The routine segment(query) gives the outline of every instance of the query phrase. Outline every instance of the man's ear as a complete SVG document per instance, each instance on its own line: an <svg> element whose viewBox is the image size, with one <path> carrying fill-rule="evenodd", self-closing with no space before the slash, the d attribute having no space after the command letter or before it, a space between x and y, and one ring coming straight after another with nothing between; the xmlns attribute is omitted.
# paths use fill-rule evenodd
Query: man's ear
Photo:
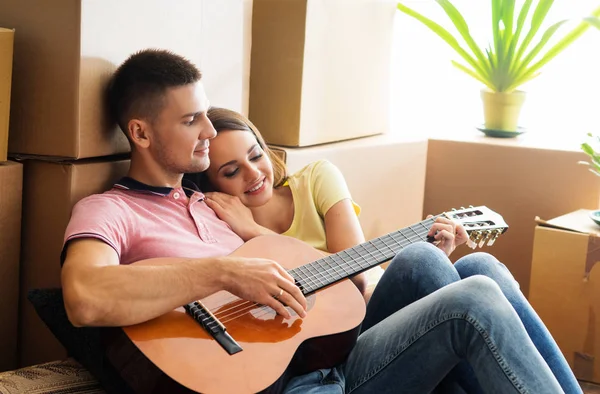
<svg viewBox="0 0 600 394"><path fill-rule="evenodd" d="M143 120L137 119L133 119L128 122L128 127L127 131L131 142L141 148L146 148L150 145L149 130L148 124Z"/></svg>

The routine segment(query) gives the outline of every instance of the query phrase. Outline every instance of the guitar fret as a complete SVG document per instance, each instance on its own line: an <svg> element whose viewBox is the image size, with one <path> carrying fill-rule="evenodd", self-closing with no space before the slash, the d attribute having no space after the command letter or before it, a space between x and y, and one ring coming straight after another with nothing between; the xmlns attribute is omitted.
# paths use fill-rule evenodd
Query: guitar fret
<svg viewBox="0 0 600 394"><path fill-rule="evenodd" d="M317 264L322 267L318 259L314 262L306 265L308 270L311 274L314 280L316 286L310 291L313 291L320 287L326 285L326 284L319 275L319 272L315 267Z"/></svg>
<svg viewBox="0 0 600 394"><path fill-rule="evenodd" d="M324 279L325 280L329 279L330 282L334 277L331 272L333 270L335 273L335 270L328 262L326 257L320 259L315 262L316 263L322 268L325 268L323 269L321 274Z"/></svg>
<svg viewBox="0 0 600 394"><path fill-rule="evenodd" d="M349 254L347 250L340 252L340 257L341 255L341 253L345 253L348 258L351 262L356 264L357 262L360 266L360 261L356 259ZM342 258L343 260L347 262L347 260ZM351 250L353 250L352 248ZM358 257L358 254L357 255Z"/></svg>
<svg viewBox="0 0 600 394"><path fill-rule="evenodd" d="M339 255L331 255L327 257L334 262L336 267L338 267L342 271L340 277L341 278L351 275L353 273L350 271L348 271L344 265L347 265L347 262ZM336 260L338 259L342 259L341 263Z"/></svg>
<svg viewBox="0 0 600 394"><path fill-rule="evenodd" d="M336 253L314 261L293 271L298 277L304 293L308 294L335 282L371 268L393 258L395 254L407 246L413 243L427 240L427 234L436 217L434 217L415 224Z"/></svg>
<svg viewBox="0 0 600 394"><path fill-rule="evenodd" d="M310 291L314 291L316 289L320 287L318 280L319 278L315 276L315 273L313 268L313 264L311 263L312 264L308 264L305 266L307 273L310 277L311 284L310 285Z"/></svg>
<svg viewBox="0 0 600 394"><path fill-rule="evenodd" d="M312 278L306 266L301 266L299 267L298 268L298 272L303 275L303 279L305 283L304 282L303 286L305 289L309 289L316 288L316 284Z"/></svg>

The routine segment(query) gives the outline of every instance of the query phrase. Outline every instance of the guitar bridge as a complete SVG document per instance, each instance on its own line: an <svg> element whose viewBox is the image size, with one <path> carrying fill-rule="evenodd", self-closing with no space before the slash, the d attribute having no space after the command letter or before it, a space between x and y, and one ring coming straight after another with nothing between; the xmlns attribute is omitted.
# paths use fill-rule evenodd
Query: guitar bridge
<svg viewBox="0 0 600 394"><path fill-rule="evenodd" d="M185 311L209 333L230 355L237 353L244 349L228 334L224 325L207 309L198 301L184 305Z"/></svg>

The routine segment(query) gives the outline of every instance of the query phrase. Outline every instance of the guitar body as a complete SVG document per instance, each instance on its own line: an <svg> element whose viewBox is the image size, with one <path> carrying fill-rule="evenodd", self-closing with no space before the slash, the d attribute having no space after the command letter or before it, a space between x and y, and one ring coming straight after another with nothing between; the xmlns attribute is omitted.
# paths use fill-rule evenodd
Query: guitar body
<svg viewBox="0 0 600 394"><path fill-rule="evenodd" d="M242 300L223 290L200 301L226 328L227 332L244 350L232 355L226 352L203 327L184 311L183 307L145 323L113 330L106 338L107 356L134 391L148 393L199 392L209 394L254 393L280 393L291 377L318 369L335 366L345 359L355 343L366 308L361 294L350 280L346 279L317 291L308 297L309 310L306 318L302 319L294 315L289 319L284 319L269 308ZM256 237L231 254L236 256L269 258L275 260L287 269L295 268L323 257L321 253L304 243L285 236L275 235Z"/></svg>

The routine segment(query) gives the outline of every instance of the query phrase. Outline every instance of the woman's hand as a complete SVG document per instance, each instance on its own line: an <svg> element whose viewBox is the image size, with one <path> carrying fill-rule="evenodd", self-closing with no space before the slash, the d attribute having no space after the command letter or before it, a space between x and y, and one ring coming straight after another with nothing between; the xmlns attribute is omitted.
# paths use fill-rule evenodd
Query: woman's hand
<svg viewBox="0 0 600 394"><path fill-rule="evenodd" d="M455 222L445 217L437 217L427 235L433 238L438 241L437 246L449 256L454 251L456 247L468 241L469 237L468 234L462 225ZM432 218L431 214L426 218Z"/></svg>
<svg viewBox="0 0 600 394"><path fill-rule="evenodd" d="M216 215L222 220L229 224L233 231L245 241L262 234L268 233L269 231L255 222L251 211L242 203L238 197L219 192L207 192L205 201L208 206L215 211Z"/></svg>

